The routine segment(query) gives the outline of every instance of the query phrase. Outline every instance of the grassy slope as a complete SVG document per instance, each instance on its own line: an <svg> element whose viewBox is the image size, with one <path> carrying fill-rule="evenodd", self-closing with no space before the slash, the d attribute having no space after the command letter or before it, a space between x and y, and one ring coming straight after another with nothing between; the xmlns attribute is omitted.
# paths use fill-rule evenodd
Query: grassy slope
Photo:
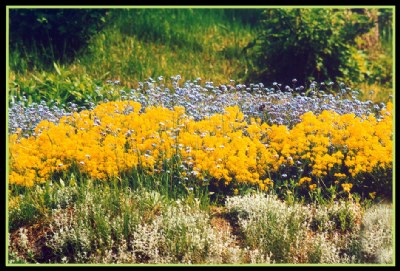
<svg viewBox="0 0 400 271"><path fill-rule="evenodd" d="M194 79L199 77L205 80L213 80L217 83L223 83L231 78L236 79L242 75L243 59L240 54L241 50L253 38L253 34L249 26L244 25L239 22L225 20L223 11L219 10L163 10L152 11L146 10L137 11L128 10L121 13L116 19L116 24L108 28L94 39L89 49L89 54L83 57L81 61L87 72L94 77L101 77L104 73L109 72L111 77L123 80L128 84L144 79L150 76L154 77L159 75L170 76L179 74L185 79Z"/></svg>
<svg viewBox="0 0 400 271"><path fill-rule="evenodd" d="M119 80L125 87L134 87L137 82L148 78L162 75L167 78L180 74L183 80L192 80L199 77L204 81L212 81L217 84L227 83L231 79L240 79L244 77L247 71L245 58L242 54L242 49L253 39L255 32L249 24L243 23L244 17L228 17L225 10L207 9L196 9L174 10L169 9L151 10L132 10L115 10L111 13L109 24L99 33L93 37L88 46L71 64L61 66L60 70L65 72L60 77L54 67L41 67L40 62L40 51L22 52L12 52L10 56L11 69L10 74L12 96L24 92L34 100L40 100L37 89L43 88L48 92L56 86L64 88L68 91L68 86L73 84L82 85L78 90L83 92L92 90L87 85L94 84L99 85L104 84L106 80ZM57 95L63 95L63 91L57 90ZM29 61L35 64L28 65Z"/></svg>

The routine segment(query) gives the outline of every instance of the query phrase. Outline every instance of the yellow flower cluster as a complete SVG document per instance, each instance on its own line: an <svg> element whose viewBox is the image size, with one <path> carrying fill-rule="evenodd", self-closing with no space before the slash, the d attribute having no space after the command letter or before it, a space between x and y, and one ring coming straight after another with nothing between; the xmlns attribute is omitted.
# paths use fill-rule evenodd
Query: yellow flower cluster
<svg viewBox="0 0 400 271"><path fill-rule="evenodd" d="M383 120L379 121L372 117L358 118L353 115L339 115L333 112L325 111L318 117L309 112L303 116L301 122L290 130L285 126L269 125L257 119L251 119L248 123L237 107L226 108L224 114L216 114L204 120L196 121L186 115L183 107L177 107L172 110L160 107L150 107L140 114L141 104L128 101L103 103L90 111L75 112L72 116L63 117L57 125L43 120L37 127L35 137L23 138L17 133L10 136L10 184L31 186L36 182L43 182L56 172L66 172L74 168L94 179L106 179L119 176L139 166L150 175L161 171L163 162L175 156L180 158L186 175L201 180L206 177L228 184L233 181L254 184L265 190L272 184L271 173L278 171L281 164L293 165L296 160L312 167L312 174L318 177L325 176L331 171L338 174L342 162L347 166L353 176L360 172L370 171L376 167L391 167L392 159L392 122L390 104ZM310 183L311 179L304 178L299 181Z"/></svg>
<svg viewBox="0 0 400 271"><path fill-rule="evenodd" d="M319 116L315 116L311 111L302 116L302 121L298 124L290 131L285 132L282 127L270 127L273 129L280 129L280 133L272 131L269 134L271 141L279 155L279 162L283 164L289 157L293 160L300 160L312 167L312 174L317 177L323 177L329 174L336 174L335 176L340 178L346 176L341 170L343 163L349 170L349 172L353 178L360 172L372 172L374 168L392 168L392 104L388 102L387 109L381 112L384 117L379 121L371 115L367 117L358 118L353 114L340 115L331 111L323 111Z"/></svg>
<svg viewBox="0 0 400 271"><path fill-rule="evenodd" d="M310 182L313 180L309 177L303 177L302 179L301 177L298 183L298 184L300 187L303 183Z"/></svg>

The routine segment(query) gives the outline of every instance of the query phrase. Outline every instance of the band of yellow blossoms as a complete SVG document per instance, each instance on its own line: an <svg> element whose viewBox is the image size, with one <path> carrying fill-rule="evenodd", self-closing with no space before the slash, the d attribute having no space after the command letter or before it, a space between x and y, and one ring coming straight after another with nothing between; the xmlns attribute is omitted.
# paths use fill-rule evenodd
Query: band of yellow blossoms
<svg viewBox="0 0 400 271"><path fill-rule="evenodd" d="M186 115L183 107L176 107L172 110L160 107L150 107L140 114L141 104L134 102L122 101L101 104L91 111L76 112L71 116L63 117L57 125L43 120L36 128L36 135L24 139L18 132L9 137L10 168L9 183L25 186L31 186L38 182L45 182L55 172L66 172L73 166L82 173L94 179L109 179L125 173L134 168L141 167L149 174L153 174L161 170L162 162L174 156L178 156L187 170L187 174L199 180L206 177L228 184L233 181L258 185L262 190L273 184L270 178L270 174L278 171L282 164L290 166L299 161L311 168L311 176L299 176L299 185L304 183L313 188L311 177L322 178L329 174L340 179L345 176L341 170L344 164L348 169L348 174L353 177L362 172L370 172L376 168L392 168L392 104L388 102L386 110L382 111L383 119L378 120L371 115L360 118L352 114L340 115L332 111L323 111L318 117L311 112L302 115L302 121L290 129L283 125L269 125L253 118L248 124L238 107L227 107L224 114L216 114L198 122ZM346 191L351 189L351 184L347 184L343 187Z"/></svg>

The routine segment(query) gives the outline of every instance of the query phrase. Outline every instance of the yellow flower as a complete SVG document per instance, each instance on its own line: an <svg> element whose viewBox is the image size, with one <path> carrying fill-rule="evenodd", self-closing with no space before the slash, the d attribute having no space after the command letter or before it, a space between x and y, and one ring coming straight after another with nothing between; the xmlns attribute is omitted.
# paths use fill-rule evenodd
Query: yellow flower
<svg viewBox="0 0 400 271"><path fill-rule="evenodd" d="M306 182L311 182L311 178L307 177L304 177L300 179L298 185L299 183L299 186Z"/></svg>
<svg viewBox="0 0 400 271"><path fill-rule="evenodd" d="M318 185L314 184L311 184L310 186L309 184L309 188L312 192L316 187Z"/></svg>
<svg viewBox="0 0 400 271"><path fill-rule="evenodd" d="M335 173L334 176L338 178L344 178L347 176L345 174L341 173Z"/></svg>
<svg viewBox="0 0 400 271"><path fill-rule="evenodd" d="M342 186L342 187L345 192L350 193L351 187L352 189L353 184L349 183L345 183L340 185Z"/></svg>

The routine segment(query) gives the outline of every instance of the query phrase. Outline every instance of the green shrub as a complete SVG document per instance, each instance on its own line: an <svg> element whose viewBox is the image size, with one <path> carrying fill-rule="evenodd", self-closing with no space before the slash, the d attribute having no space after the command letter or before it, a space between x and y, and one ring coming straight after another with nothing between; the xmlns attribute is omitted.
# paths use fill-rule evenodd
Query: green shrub
<svg viewBox="0 0 400 271"><path fill-rule="evenodd" d="M292 78L297 78L302 85L310 80L333 80L338 77L354 78L359 71L357 66L347 64L351 56L351 49L355 44L355 37L367 32L374 25L362 9L351 9L304 8L286 9L268 9L263 12L259 36L257 42L258 46L253 51L255 74L254 79L268 81L272 80L285 83L291 82Z"/></svg>

